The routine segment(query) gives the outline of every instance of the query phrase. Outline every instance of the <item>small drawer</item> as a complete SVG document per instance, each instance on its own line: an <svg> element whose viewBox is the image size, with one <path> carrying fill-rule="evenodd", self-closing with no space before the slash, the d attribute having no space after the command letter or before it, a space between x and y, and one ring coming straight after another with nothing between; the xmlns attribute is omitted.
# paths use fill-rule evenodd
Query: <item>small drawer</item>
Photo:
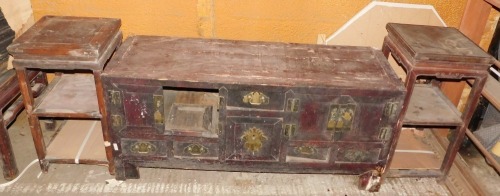
<svg viewBox="0 0 500 196"><path fill-rule="evenodd" d="M174 153L174 157L177 158L181 158L202 159L209 159L216 160L218 159L219 145L218 143L208 143L188 142L173 142Z"/></svg>
<svg viewBox="0 0 500 196"><path fill-rule="evenodd" d="M247 108L269 110L277 110L282 111L284 108L285 100L284 102L285 97L284 93L280 92L275 92L257 91L259 90L251 91L233 91L229 90L228 93L227 107L234 107Z"/></svg>
<svg viewBox="0 0 500 196"><path fill-rule="evenodd" d="M157 140L144 140L126 139L122 139L121 142L122 155L143 156L167 156L166 143L165 141Z"/></svg>
<svg viewBox="0 0 500 196"><path fill-rule="evenodd" d="M294 162L305 163L309 162L314 163L328 163L329 161L330 153L331 149L328 147L319 147L307 144L301 144L303 145L293 146L288 146L286 160L286 162Z"/></svg>

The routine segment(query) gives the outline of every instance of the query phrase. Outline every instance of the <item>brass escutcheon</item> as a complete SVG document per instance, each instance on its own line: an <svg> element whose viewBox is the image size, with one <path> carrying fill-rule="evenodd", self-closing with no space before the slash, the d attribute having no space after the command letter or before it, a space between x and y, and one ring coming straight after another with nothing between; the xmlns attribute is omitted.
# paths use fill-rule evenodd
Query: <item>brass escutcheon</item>
<svg viewBox="0 0 500 196"><path fill-rule="evenodd" d="M356 105L350 104L341 104L339 105L332 105L331 108L327 124L327 130L336 131L347 131L351 129L352 124L354 116L354 113Z"/></svg>
<svg viewBox="0 0 500 196"><path fill-rule="evenodd" d="M131 145L130 150L131 152L141 154L145 154L154 153L156 150L156 146L149 142L141 141L139 142L135 142L135 143Z"/></svg>
<svg viewBox="0 0 500 196"><path fill-rule="evenodd" d="M202 145L200 144L191 144L186 147L185 147L184 151L190 154L190 155L197 156L204 154L206 154L208 151L208 149Z"/></svg>
<svg viewBox="0 0 500 196"><path fill-rule="evenodd" d="M255 152L259 152L263 145L263 141L268 139L264 134L262 130L255 127L252 127L244 132L240 139L244 142L244 146L249 153L250 151L253 155Z"/></svg>
<svg viewBox="0 0 500 196"><path fill-rule="evenodd" d="M264 105L269 103L269 97L264 94L261 92L251 92L243 96L243 102L246 103L253 105Z"/></svg>

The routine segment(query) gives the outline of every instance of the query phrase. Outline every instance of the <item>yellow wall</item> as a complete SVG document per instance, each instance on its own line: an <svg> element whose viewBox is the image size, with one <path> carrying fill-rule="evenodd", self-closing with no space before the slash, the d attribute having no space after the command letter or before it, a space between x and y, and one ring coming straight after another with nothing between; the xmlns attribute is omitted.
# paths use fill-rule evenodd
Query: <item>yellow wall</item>
<svg viewBox="0 0 500 196"><path fill-rule="evenodd" d="M316 43L318 34L331 34L335 31L372 0L84 0L31 0L35 18L36 20L45 15L64 15L110 17L122 18L122 30L126 36L133 34L216 38L291 42L306 43ZM427 4L434 5L440 15L449 26L458 27L467 0L386 0L392 2Z"/></svg>

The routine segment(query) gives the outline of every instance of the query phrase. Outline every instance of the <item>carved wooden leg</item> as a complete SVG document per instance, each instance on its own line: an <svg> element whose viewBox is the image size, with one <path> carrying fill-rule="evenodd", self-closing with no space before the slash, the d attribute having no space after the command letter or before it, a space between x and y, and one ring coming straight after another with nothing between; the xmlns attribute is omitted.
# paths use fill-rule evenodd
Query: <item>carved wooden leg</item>
<svg viewBox="0 0 500 196"><path fill-rule="evenodd" d="M115 179L117 180L121 180L123 181L127 179L139 179L140 177L138 167L135 166L135 165L127 163L125 163L121 160L117 158L116 157L114 161L115 169Z"/></svg>
<svg viewBox="0 0 500 196"><path fill-rule="evenodd" d="M18 169L16 163L14 154L12 150L12 146L10 140L7 130L7 125L4 121L3 118L3 114L1 110L0 111L0 154L2 157L4 178L7 180L11 180L15 178L16 177L18 173Z"/></svg>
<svg viewBox="0 0 500 196"><path fill-rule="evenodd" d="M30 126L35 148L40 165L42 171L47 172L49 164L45 159L46 153L46 147L43 139L43 135L41 129L39 121L38 116L33 114L34 104L33 92L30 86L30 82L27 76L27 69L16 69L16 73L18 78L20 89L23 97L25 108Z"/></svg>
<svg viewBox="0 0 500 196"><path fill-rule="evenodd" d="M382 181L382 174L377 168L376 170L372 170L359 175L358 188L361 190L366 190L370 192L378 192L380 188Z"/></svg>

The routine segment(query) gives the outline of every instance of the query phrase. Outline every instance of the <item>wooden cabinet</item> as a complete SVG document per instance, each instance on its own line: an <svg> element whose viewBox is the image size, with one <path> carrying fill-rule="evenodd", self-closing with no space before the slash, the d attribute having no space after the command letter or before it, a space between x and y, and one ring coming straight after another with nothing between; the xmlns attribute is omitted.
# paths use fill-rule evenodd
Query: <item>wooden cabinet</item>
<svg viewBox="0 0 500 196"><path fill-rule="evenodd" d="M396 135L401 127L400 113L406 92L402 83L390 68L381 51L364 47L330 46L179 38L144 36L132 36L127 39L112 58L102 76L105 93L109 130L113 140L117 179L139 178L137 167L150 167L236 171L304 173L333 173L358 174L376 169L382 173L395 147Z"/></svg>

